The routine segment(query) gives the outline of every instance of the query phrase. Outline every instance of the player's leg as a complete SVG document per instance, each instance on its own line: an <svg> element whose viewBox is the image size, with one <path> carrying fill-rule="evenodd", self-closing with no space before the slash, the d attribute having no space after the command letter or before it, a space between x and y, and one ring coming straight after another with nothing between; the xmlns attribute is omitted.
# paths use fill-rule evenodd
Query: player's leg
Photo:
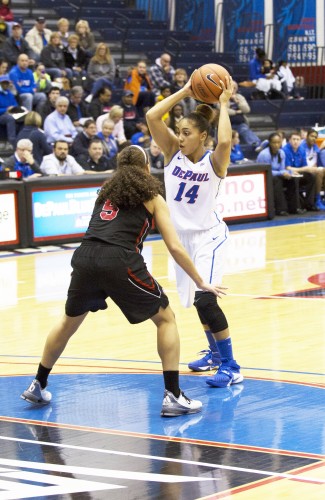
<svg viewBox="0 0 325 500"><path fill-rule="evenodd" d="M221 359L221 363L215 376L207 378L207 383L212 386L219 387L225 387L242 381L243 377L240 372L240 367L236 362L234 358L231 339L227 320L225 315L218 303L217 299L212 293L204 292L196 292L194 303L200 317L204 319L213 333Z"/></svg>
<svg viewBox="0 0 325 500"><path fill-rule="evenodd" d="M165 390L161 413L162 416L170 417L200 412L203 404L196 400L191 400L184 395L179 386L179 354L180 350L179 343L179 336L174 314L170 307L160 308L158 313L151 318L157 327L157 349L162 362Z"/></svg>
<svg viewBox="0 0 325 500"><path fill-rule="evenodd" d="M41 361L36 375L30 386L22 393L21 398L26 400L31 403L38 404L48 404L51 400L52 396L50 392L46 390L47 382L48 377L55 363L62 353L72 335L76 332L88 313L85 313L76 317L70 317L65 314L58 324L51 330L46 340Z"/></svg>

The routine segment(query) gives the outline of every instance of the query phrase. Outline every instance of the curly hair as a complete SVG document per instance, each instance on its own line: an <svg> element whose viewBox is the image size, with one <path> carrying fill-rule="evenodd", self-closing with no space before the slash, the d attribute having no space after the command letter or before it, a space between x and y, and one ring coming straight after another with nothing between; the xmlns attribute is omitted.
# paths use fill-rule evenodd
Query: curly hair
<svg viewBox="0 0 325 500"><path fill-rule="evenodd" d="M149 160L147 154L142 148L135 146L128 146L119 153L117 159L118 164L117 169L112 178L104 183L99 193L97 201L101 202L109 199L115 209L120 208L132 209L152 199L159 194L163 194L163 188L162 184L159 180L148 173L146 166Z"/></svg>

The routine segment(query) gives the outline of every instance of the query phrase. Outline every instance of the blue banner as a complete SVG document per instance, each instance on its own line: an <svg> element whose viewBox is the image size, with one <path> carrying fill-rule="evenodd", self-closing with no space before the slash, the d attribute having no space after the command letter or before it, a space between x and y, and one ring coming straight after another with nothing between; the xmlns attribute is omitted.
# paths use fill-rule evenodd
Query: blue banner
<svg viewBox="0 0 325 500"><path fill-rule="evenodd" d="M273 56L274 60L286 60L290 64L294 63L296 64L312 62L316 62L316 0L277 0L274 3L274 47Z"/></svg>
<svg viewBox="0 0 325 500"><path fill-rule="evenodd" d="M264 0L228 0L223 3L224 15L224 48L225 52L236 52L237 56L237 62L245 63L250 61L255 54L255 49L258 47L264 48Z"/></svg>
<svg viewBox="0 0 325 500"><path fill-rule="evenodd" d="M101 186L93 187L84 187L60 189L49 189L42 191L33 191L32 196L33 226L33 235L34 239L43 239L59 237L66 235L76 235L83 234L87 229L97 195L98 190Z"/></svg>
<svg viewBox="0 0 325 500"><path fill-rule="evenodd" d="M189 32L194 40L215 40L215 11L214 0L184 0L181 2L176 2L175 19L175 29L179 31L184 31Z"/></svg>

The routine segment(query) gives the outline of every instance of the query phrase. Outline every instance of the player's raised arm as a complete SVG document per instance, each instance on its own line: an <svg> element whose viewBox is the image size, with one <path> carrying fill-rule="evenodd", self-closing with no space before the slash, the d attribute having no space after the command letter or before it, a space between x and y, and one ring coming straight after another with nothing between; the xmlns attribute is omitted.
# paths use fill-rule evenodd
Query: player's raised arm
<svg viewBox="0 0 325 500"><path fill-rule="evenodd" d="M157 145L161 148L165 158L165 163L168 163L179 147L178 140L173 131L169 129L163 120L162 117L174 107L181 100L188 96L193 97L190 80L189 80L183 88L177 92L157 103L146 113L146 119L149 127L150 133Z"/></svg>

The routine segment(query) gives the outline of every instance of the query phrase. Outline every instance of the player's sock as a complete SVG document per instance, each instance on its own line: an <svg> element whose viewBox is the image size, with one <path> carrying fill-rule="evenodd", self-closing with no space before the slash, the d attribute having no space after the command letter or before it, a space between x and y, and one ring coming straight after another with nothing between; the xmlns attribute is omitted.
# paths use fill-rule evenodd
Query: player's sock
<svg viewBox="0 0 325 500"><path fill-rule="evenodd" d="M45 367L40 363L38 369L35 379L39 381L42 389L44 389L47 385L47 380L50 373L52 369L53 368L49 369Z"/></svg>
<svg viewBox="0 0 325 500"><path fill-rule="evenodd" d="M214 337L210 330L205 330L205 332L209 345L210 350L214 353L218 353L219 351L218 347L217 342Z"/></svg>
<svg viewBox="0 0 325 500"><path fill-rule="evenodd" d="M220 341L217 341L217 345L221 356L222 363L225 363L234 359L233 357L232 344L231 339L229 336L228 338Z"/></svg>
<svg viewBox="0 0 325 500"><path fill-rule="evenodd" d="M180 394L179 381L179 371L163 371L164 382L166 390L167 390L173 393L176 398L178 398Z"/></svg>

